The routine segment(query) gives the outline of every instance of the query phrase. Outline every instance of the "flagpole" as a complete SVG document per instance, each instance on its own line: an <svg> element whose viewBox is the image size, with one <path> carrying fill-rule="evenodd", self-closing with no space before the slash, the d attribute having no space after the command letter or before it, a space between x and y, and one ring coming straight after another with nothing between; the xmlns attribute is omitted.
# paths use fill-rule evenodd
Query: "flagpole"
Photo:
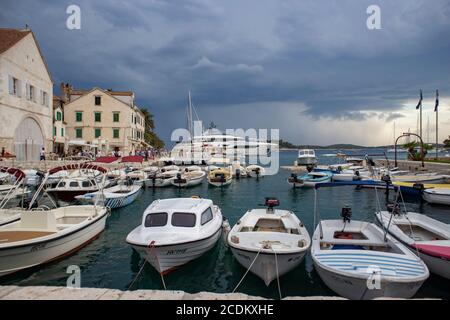
<svg viewBox="0 0 450 320"><path fill-rule="evenodd" d="M439 94L438 90L436 90L436 100L435 104L436 122L436 155L435 157L437 161L438 159L438 151L439 153L438 146L438 140L439 142L438 133L438 118Z"/></svg>

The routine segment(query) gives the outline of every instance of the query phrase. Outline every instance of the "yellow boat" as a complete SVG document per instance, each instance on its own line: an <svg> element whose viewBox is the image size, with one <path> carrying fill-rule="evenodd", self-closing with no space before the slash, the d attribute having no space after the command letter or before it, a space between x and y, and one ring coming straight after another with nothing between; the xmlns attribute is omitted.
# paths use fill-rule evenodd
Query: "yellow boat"
<svg viewBox="0 0 450 320"><path fill-rule="evenodd" d="M223 168L219 168L217 169L211 170L208 175L208 180L209 184L218 187L225 186L231 184L232 180L232 175L230 170Z"/></svg>

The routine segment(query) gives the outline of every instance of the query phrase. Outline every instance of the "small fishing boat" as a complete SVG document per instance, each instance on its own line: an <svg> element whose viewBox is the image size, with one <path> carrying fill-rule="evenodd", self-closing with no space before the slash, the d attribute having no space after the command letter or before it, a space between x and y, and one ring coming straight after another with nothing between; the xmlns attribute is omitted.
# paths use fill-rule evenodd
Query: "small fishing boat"
<svg viewBox="0 0 450 320"><path fill-rule="evenodd" d="M154 174L149 175L147 179L145 181L145 186L148 187L154 187L152 188L159 187L165 187L170 186L173 184L171 183L177 176L177 174L181 171L177 170L170 170L168 171L161 171Z"/></svg>
<svg viewBox="0 0 450 320"><path fill-rule="evenodd" d="M45 191L56 200L61 200L65 202L69 202L74 201L76 196L98 191L102 187L106 187L109 182L106 182L104 178L102 182L98 182L98 176L87 175L80 171L75 175L71 174L59 181L55 187L49 188ZM49 171L44 179L45 184L49 176L54 174L60 171L81 170L85 169L103 173L103 174L107 172L107 170L99 166L86 163L75 163L54 168Z"/></svg>
<svg viewBox="0 0 450 320"><path fill-rule="evenodd" d="M198 171L197 170L193 171L186 171L182 173L178 172L175 178L170 181L172 185L173 185L180 188L185 187L189 187L196 186L202 184L203 181L206 175L206 173L202 171Z"/></svg>
<svg viewBox="0 0 450 320"><path fill-rule="evenodd" d="M358 170L347 169L336 173L333 173L332 178L332 180L337 182L340 181L355 181L360 180L362 179L362 175L367 178L369 174L368 172L364 172L362 173Z"/></svg>
<svg viewBox="0 0 450 320"><path fill-rule="evenodd" d="M207 179L209 184L216 187L221 187L226 186L231 184L232 180L232 176L231 171L224 168L219 168L209 172L208 175Z"/></svg>
<svg viewBox="0 0 450 320"><path fill-rule="evenodd" d="M446 278L450 280L450 225L441 222L421 214L410 212L402 212L400 206L393 206L394 210L388 211L381 211L376 213L377 220L394 237L409 247L411 251L416 253L426 264L431 272Z"/></svg>
<svg viewBox="0 0 450 320"><path fill-rule="evenodd" d="M352 212L351 208L347 207L342 208L341 214L342 220L320 220L317 201L315 207L315 217L318 224L313 235L311 251L314 266L320 277L331 290L348 299L371 299L380 297L409 298L413 297L423 283L429 276L429 272L425 263L404 245L386 232L374 224L369 222L351 220ZM354 182L344 182L317 184L314 188L352 185L373 184L378 186L378 183L367 181L363 182L358 181ZM384 187L380 184L380 188Z"/></svg>
<svg viewBox="0 0 450 320"><path fill-rule="evenodd" d="M258 178L263 177L265 174L265 168L261 166L257 165L250 165L246 167L247 174L251 177L256 178Z"/></svg>
<svg viewBox="0 0 450 320"><path fill-rule="evenodd" d="M222 216L220 208L209 199L189 198L173 198L175 199L154 200L143 213L142 224L128 234L126 241L130 245L160 273L166 273L199 257L212 248L220 238L222 227Z"/></svg>
<svg viewBox="0 0 450 320"><path fill-rule="evenodd" d="M423 183L403 182L393 182L394 189L400 189L400 190L404 195L415 196L420 198L422 197L425 190L432 189L450 189L450 184L435 184Z"/></svg>
<svg viewBox="0 0 450 320"><path fill-rule="evenodd" d="M428 202L428 203L446 205L450 205L450 188L431 188L429 189L424 189L422 195L424 200Z"/></svg>
<svg viewBox="0 0 450 320"><path fill-rule="evenodd" d="M331 182L332 177L333 173L325 171L321 171L319 172L310 172L300 176L296 176L294 173L288 180L288 183L292 185L294 188L299 187L313 187L318 183L322 183Z"/></svg>
<svg viewBox="0 0 450 320"><path fill-rule="evenodd" d="M95 192L77 196L75 198L83 204L99 204L112 209L120 208L128 205L135 201L139 194L142 188L142 185L134 184L128 184L120 183L116 185L96 192Z"/></svg>
<svg viewBox="0 0 450 320"><path fill-rule="evenodd" d="M23 211L20 216L20 220L0 227L0 276L2 276L49 262L70 254L74 252L94 239L98 234L104 230L108 211L105 207L95 206L69 206L49 210Z"/></svg>
<svg viewBox="0 0 450 320"><path fill-rule="evenodd" d="M446 181L446 177L435 173L430 173L432 174L427 174L405 175L397 175L391 176L392 182L404 182L419 183L436 184L445 183Z"/></svg>
<svg viewBox="0 0 450 320"><path fill-rule="evenodd" d="M315 151L311 149L302 149L298 151L297 163L298 165L307 166L315 165L318 162L315 154Z"/></svg>
<svg viewBox="0 0 450 320"><path fill-rule="evenodd" d="M302 261L310 246L311 242L310 237L304 225L292 211L287 210L273 209L280 204L276 198L266 198L266 209L254 209L247 211L244 215L234 226L229 233L227 239L227 243L237 261L244 267L262 279L267 286L275 279L280 277L297 267Z"/></svg>
<svg viewBox="0 0 450 320"><path fill-rule="evenodd" d="M142 170L134 170L132 171L131 171L126 174L126 178L131 179L132 182L137 185L144 186L146 180L149 174Z"/></svg>

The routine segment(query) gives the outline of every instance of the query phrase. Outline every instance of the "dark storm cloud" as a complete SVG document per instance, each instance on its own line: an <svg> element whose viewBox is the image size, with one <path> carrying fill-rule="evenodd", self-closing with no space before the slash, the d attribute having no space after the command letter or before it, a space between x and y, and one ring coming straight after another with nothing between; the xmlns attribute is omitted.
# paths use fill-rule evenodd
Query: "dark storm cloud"
<svg viewBox="0 0 450 320"><path fill-rule="evenodd" d="M195 103L202 108L211 108L226 115L224 109L234 105L276 103L300 104L305 107L298 112L316 119L327 119L363 121L382 113L386 122L401 117L405 100L415 100L421 87L425 96L431 96L436 88L440 88L442 97L450 90L450 0L429 1L425 0L375 1L381 7L382 30L369 31L366 27L366 9L373 1L241 1L237 0L223 1L192 0L178 1L88 1L2 0L0 14L1 26L22 27L28 23L36 33L57 86L61 81L73 83L77 87L88 88L94 86L135 91L139 104L147 107L155 114L160 132L166 139L172 129L184 124L184 109L188 89L192 91ZM68 31L65 26L66 8L70 3L80 5L82 13L82 30Z"/></svg>

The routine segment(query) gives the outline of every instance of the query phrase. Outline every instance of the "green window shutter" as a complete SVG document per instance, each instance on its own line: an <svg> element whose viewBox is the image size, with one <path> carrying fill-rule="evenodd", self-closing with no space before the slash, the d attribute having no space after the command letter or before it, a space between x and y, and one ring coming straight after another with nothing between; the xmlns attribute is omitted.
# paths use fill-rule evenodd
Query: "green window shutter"
<svg viewBox="0 0 450 320"><path fill-rule="evenodd" d="M113 138L119 138L119 129L113 129Z"/></svg>
<svg viewBox="0 0 450 320"><path fill-rule="evenodd" d="M119 122L119 113L113 113L113 122Z"/></svg>
<svg viewBox="0 0 450 320"><path fill-rule="evenodd" d="M95 129L95 138L99 138L101 135L101 129Z"/></svg>
<svg viewBox="0 0 450 320"><path fill-rule="evenodd" d="M95 118L95 122L101 122L101 113L99 112L95 112L94 116Z"/></svg>
<svg viewBox="0 0 450 320"><path fill-rule="evenodd" d="M76 131L76 138L82 138L82 128L77 128Z"/></svg>
<svg viewBox="0 0 450 320"><path fill-rule="evenodd" d="M61 136L64 137L64 128L61 128Z"/></svg>
<svg viewBox="0 0 450 320"><path fill-rule="evenodd" d="M57 129L55 125L54 127L54 128L53 132L54 130L53 134L55 137L57 133Z"/></svg>
<svg viewBox="0 0 450 320"><path fill-rule="evenodd" d="M76 121L78 122L82 122L82 112L76 112Z"/></svg>

